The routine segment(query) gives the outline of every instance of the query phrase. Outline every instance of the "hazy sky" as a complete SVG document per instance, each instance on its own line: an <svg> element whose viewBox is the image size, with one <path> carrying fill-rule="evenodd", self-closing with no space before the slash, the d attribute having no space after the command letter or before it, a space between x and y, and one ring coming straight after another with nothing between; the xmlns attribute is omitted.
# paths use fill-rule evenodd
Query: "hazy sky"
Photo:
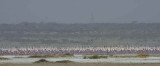
<svg viewBox="0 0 160 66"><path fill-rule="evenodd" d="M73 23L87 23L91 21L91 14L93 14L94 18L94 22L118 22L116 23L123 22L129 22L133 21L146 22L160 22L160 0L0 0L0 23L17 23L26 21L31 22L46 22Z"/></svg>

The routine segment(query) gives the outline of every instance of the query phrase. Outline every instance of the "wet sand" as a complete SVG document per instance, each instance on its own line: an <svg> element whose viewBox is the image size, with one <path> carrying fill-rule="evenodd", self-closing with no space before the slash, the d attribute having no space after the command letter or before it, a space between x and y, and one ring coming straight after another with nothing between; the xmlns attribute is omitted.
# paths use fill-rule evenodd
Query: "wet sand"
<svg viewBox="0 0 160 66"><path fill-rule="evenodd" d="M33 63L31 64L0 64L0 66L160 66L160 63Z"/></svg>

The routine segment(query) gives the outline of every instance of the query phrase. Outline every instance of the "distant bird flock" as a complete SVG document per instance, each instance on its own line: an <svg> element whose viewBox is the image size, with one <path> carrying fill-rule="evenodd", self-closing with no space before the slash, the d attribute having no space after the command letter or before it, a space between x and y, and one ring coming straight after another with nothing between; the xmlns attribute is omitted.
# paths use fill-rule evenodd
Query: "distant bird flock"
<svg viewBox="0 0 160 66"><path fill-rule="evenodd" d="M53 47L47 47L43 48L45 47L41 48L43 47L39 48L34 47L22 48L23 47L19 48L0 48L0 55L38 55L53 54L61 54L70 53L76 55L80 55L95 54L105 55L108 54L127 54L142 53L158 54L160 54L160 46L156 47L136 47L134 46L130 47L126 46L128 47L65 47L61 48Z"/></svg>

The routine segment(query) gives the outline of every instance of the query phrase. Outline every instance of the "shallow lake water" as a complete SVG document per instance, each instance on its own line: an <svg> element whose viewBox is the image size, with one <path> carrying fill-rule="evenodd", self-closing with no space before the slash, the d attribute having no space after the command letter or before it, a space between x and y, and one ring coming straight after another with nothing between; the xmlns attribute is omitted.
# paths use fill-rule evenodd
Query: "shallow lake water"
<svg viewBox="0 0 160 66"><path fill-rule="evenodd" d="M98 59L83 59L83 56L79 55L74 56L76 57L66 57L54 58L42 58L48 60L49 61L54 62L64 60L68 60L76 62L85 63L94 63L92 62L97 63L105 62L112 63L160 63L160 57L154 57L140 58L112 58L108 57L110 58ZM26 58L29 56L0 56L0 57L9 58L9 60L0 60L0 63L32 63L41 59L43 59L41 58ZM22 57L20 58L14 58L16 57Z"/></svg>

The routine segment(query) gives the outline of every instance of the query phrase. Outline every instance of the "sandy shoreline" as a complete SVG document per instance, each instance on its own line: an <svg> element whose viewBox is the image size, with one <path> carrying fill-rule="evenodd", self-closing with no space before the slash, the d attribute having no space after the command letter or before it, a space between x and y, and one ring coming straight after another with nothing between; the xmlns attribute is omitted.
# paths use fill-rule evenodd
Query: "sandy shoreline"
<svg viewBox="0 0 160 66"><path fill-rule="evenodd" d="M31 64L0 64L0 66L160 66L160 63L33 63Z"/></svg>
<svg viewBox="0 0 160 66"><path fill-rule="evenodd" d="M7 64L16 63L14 64L23 63L33 63L41 59L44 59L50 62L53 62L67 60L72 61L78 63L160 63L160 57L154 57L140 58L117 58L111 57L99 59L83 59L83 56L78 56L70 57L66 57L52 58L28 58L28 56L1 56L0 57L2 57L2 59L4 58L8 58L8 60L4 60L6 59L2 60L0 60L0 64Z"/></svg>

